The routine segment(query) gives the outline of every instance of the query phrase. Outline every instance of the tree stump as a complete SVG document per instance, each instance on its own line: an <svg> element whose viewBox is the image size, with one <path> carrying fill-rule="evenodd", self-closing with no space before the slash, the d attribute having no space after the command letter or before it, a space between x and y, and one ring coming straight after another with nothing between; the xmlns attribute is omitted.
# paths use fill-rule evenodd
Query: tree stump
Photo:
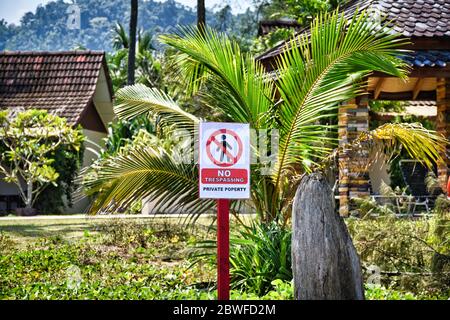
<svg viewBox="0 0 450 320"><path fill-rule="evenodd" d="M293 220L292 247L292 265L294 280L295 299L308 300L360 300L364 299L363 281L359 257L343 220L335 211L335 205L332 191L325 178L320 174L314 173L304 178L299 185L294 200L292 216Z"/></svg>

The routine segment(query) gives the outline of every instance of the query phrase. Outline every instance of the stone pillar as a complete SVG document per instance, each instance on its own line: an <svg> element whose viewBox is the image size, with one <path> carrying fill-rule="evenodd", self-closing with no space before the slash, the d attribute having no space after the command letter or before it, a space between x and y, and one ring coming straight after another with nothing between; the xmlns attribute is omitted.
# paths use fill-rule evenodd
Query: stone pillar
<svg viewBox="0 0 450 320"><path fill-rule="evenodd" d="M348 102L350 103L341 106L338 111L338 134L340 151L338 160L339 162L339 215L345 217L349 215L349 200L348 196L349 188L349 161L350 157L348 148L343 147L349 142L348 135L348 115L347 110L356 106L353 101Z"/></svg>
<svg viewBox="0 0 450 320"><path fill-rule="evenodd" d="M436 100L437 108L436 127L436 131L441 134L445 137L449 138L450 128L448 116L448 110L450 110L448 107L450 99L450 83L449 79L443 78L437 78ZM443 155L446 161L437 164L437 173L439 182L442 188L446 193L447 189L448 170L450 163L447 155ZM447 150L448 155L449 150Z"/></svg>
<svg viewBox="0 0 450 320"><path fill-rule="evenodd" d="M350 202L352 198L361 197L370 195L370 182L368 170L368 151L362 150L355 152L347 148L341 148L346 144L350 144L361 135L362 132L368 132L369 126L368 95L365 95L357 100L353 100L341 106L339 110L339 142L341 149L339 156L339 193L340 205L339 212L341 216L348 216L352 208Z"/></svg>

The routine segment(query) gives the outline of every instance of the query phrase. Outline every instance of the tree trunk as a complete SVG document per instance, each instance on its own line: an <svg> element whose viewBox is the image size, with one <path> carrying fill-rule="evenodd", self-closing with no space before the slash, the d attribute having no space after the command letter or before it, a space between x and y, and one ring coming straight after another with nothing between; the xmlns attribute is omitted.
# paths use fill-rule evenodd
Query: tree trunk
<svg viewBox="0 0 450 320"><path fill-rule="evenodd" d="M204 29L206 25L206 17L205 0L197 0L197 26L199 30L204 30Z"/></svg>
<svg viewBox="0 0 450 320"><path fill-rule="evenodd" d="M304 178L297 190L293 205L292 264L294 279L294 294L296 299L307 300L364 300L363 280L359 258L343 220L335 211L334 197L332 191L325 178L320 174L314 173Z"/></svg>
<svg viewBox="0 0 450 320"><path fill-rule="evenodd" d="M27 184L27 192L25 204L25 208L30 209L32 208L32 205L33 185L32 181L28 181Z"/></svg>
<svg viewBox="0 0 450 320"><path fill-rule="evenodd" d="M128 75L127 84L132 86L135 82L135 71L136 49L136 36L137 32L138 12L138 0L131 0L130 31L129 42L128 65Z"/></svg>

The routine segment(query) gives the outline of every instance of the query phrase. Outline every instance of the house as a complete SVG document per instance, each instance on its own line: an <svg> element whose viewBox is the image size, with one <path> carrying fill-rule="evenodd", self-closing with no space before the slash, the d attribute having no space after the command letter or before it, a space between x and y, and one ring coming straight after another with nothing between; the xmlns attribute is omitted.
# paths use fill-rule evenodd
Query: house
<svg viewBox="0 0 450 320"><path fill-rule="evenodd" d="M450 129L450 0L352 0L341 8L346 17L352 17L357 11L366 10L374 15L374 19L385 18L384 22L389 24L400 34L411 39L411 44L406 45L404 49L412 50L410 54L404 58L411 68L408 82L380 73L375 73L366 79L367 83L365 95L341 105L339 109L339 140L341 144L351 143L355 139L363 132L368 130L370 117L369 100L422 101L434 101L430 106L436 108L436 114L431 115L435 118L436 130L445 137L449 137ZM357 164L367 163L367 155L361 154L353 156L345 150L339 154L339 200L340 212L341 216L347 216L351 210L350 199L370 195L371 185L378 178L377 173L380 169L369 170ZM258 59L265 67L269 73L276 75L276 61L283 52L290 49L291 41L285 41L260 55ZM446 190L450 164L447 159L447 163L439 163L437 169L438 176L442 189ZM308 27L296 33L295 37L309 33Z"/></svg>
<svg viewBox="0 0 450 320"><path fill-rule="evenodd" d="M107 125L114 119L113 104L113 89L104 53L91 51L69 51L67 52L0 52L0 109L11 109L17 111L28 109L44 109L53 114L66 118L69 124L75 126L81 125L83 132L87 139L83 167L90 165L97 157L96 151L103 145L103 140L107 135ZM17 206L18 192L15 186L4 182L0 182L0 210L13 209ZM68 211L75 213L84 211L88 205L88 200L84 199L74 203L74 207Z"/></svg>
<svg viewBox="0 0 450 320"><path fill-rule="evenodd" d="M278 19L276 20L268 20L260 21L259 23L258 32L258 36L264 36L279 29L292 29L296 31L298 31L301 29L301 25L296 20L292 19Z"/></svg>

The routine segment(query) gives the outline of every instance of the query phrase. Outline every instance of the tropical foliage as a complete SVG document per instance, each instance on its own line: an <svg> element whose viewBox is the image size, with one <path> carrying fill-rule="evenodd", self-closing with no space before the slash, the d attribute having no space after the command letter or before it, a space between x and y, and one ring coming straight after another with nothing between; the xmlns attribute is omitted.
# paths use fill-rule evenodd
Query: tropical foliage
<svg viewBox="0 0 450 320"><path fill-rule="evenodd" d="M175 221L120 219L110 219L101 223L85 219L68 221L52 220L27 222L7 221L0 222L0 278L0 299L104 299L109 300L140 299L216 299L216 267L213 256L210 263L191 264L186 248L205 239L213 239L216 234L200 223L188 229ZM372 221L356 221L351 227L356 247L363 249L363 263L368 266L374 263L387 262L389 267L393 264L372 251L387 250L399 266L410 266L394 277L382 274L381 284L366 284L366 299L448 299L450 295L448 280L415 274L421 256L427 263L433 253L420 241L412 240L408 232L415 231L418 238L427 240L426 220L400 220L396 219L374 225ZM248 286L232 289L231 299L242 299L293 300L293 290L291 281L275 280L269 282L264 279L264 283L270 283L266 288L268 294L255 294L257 287L250 287L257 282L251 280L247 281ZM245 250L250 250L250 242L258 242L246 237ZM404 249L397 244L397 233L401 234L399 242L405 245ZM401 255L402 250L407 251L408 255ZM385 269L392 272L396 269Z"/></svg>
<svg viewBox="0 0 450 320"><path fill-rule="evenodd" d="M406 78L406 65L397 57L403 53L398 48L406 42L389 29L381 27L369 20L368 14L364 12L349 20L337 13L322 15L311 24L311 37L303 36L289 43L289 47L277 62L279 73L277 81L266 74L262 65L249 54L241 52L239 46L225 35L209 29L202 35L192 28L184 28L179 33L160 37L163 42L179 51L177 62L179 81L186 84L189 92L197 94L205 107L221 111L225 120L250 123L251 128L258 130L277 129L279 133L278 151L274 155L276 161L265 175L266 164L254 166L252 172L252 203L260 217L267 221L281 218L286 221L294 191L302 174L315 170L332 152L336 145L335 127L330 124L330 119L336 117L338 104L353 98L360 93L364 84L361 80L375 70L402 78ZM155 149L149 145L136 148L111 160L111 164L120 162L122 166L110 165L100 169L93 178L85 181L88 193L102 189L108 190L107 195L96 198L96 209L114 204L128 203L137 193L157 199L159 194L163 195L161 203L171 200L179 206L198 210L210 208L201 205L197 198L196 167L191 163L175 164L173 160L177 151ZM151 89L141 86L123 88L118 93L118 103L115 109L118 116L123 119L130 119L144 114L161 122L164 129L161 134L169 137L177 128L193 132L200 119L182 110L169 96L155 88ZM446 140L419 126L403 125L399 124L381 127L365 135L357 147L379 145L388 151L402 147L413 156L427 164L437 160ZM178 177L169 181L168 176Z"/></svg>
<svg viewBox="0 0 450 320"><path fill-rule="evenodd" d="M74 129L68 125L66 119L55 116L41 110L30 110L17 113L5 111L0 112L0 135L1 139L0 148L1 152L0 161L0 170L4 176L3 180L16 185L26 208L32 208L40 194L44 191L49 184L57 185L61 174L57 171L58 163L55 167L55 161L60 160L63 165L63 159L56 159L56 153L60 156L66 152L77 155L74 169L78 169L78 160L81 153L84 138L80 129ZM72 177L65 177L64 183Z"/></svg>
<svg viewBox="0 0 450 320"><path fill-rule="evenodd" d="M161 71L161 62L162 56L155 53L155 48L153 47L151 34L140 29L137 36L135 70L136 77L135 82L144 84L153 87L161 87L161 82L162 78ZM115 50L114 52L108 55L108 66L112 77L113 85L115 90L125 86L127 83L127 68L129 47L130 41L124 27L120 24L116 24L114 28L114 33L113 46Z"/></svg>
<svg viewBox="0 0 450 320"><path fill-rule="evenodd" d="M111 51L111 31L117 22L128 25L130 14L130 0L77 0L76 4L80 9L80 28L69 28L68 23L71 14L70 5L67 1L57 0L38 7L35 12L27 12L22 18L19 26L7 25L7 33L0 32L0 43L4 42L4 47L0 47L0 50L6 49L11 50L70 50L81 45L92 50L100 50ZM161 2L152 0L153 1L142 1L139 10L139 27L143 28L153 34L157 32L167 32L179 24L191 24L195 22L195 12L190 8L180 5L173 0Z"/></svg>
<svg viewBox="0 0 450 320"><path fill-rule="evenodd" d="M272 19L289 18L297 20L300 25L306 26L313 18L321 13L336 9L340 4L344 4L348 0L255 0L256 3L265 19Z"/></svg>
<svg viewBox="0 0 450 320"><path fill-rule="evenodd" d="M291 254L291 231L281 226L274 221L269 224L261 223L261 221L255 221L248 225L243 225L237 226L230 239L230 267L231 284L234 289L262 296L271 290L273 281L288 282L292 281ZM194 264L206 260L213 266L216 262L216 241L212 240L199 241L194 247L190 255Z"/></svg>

